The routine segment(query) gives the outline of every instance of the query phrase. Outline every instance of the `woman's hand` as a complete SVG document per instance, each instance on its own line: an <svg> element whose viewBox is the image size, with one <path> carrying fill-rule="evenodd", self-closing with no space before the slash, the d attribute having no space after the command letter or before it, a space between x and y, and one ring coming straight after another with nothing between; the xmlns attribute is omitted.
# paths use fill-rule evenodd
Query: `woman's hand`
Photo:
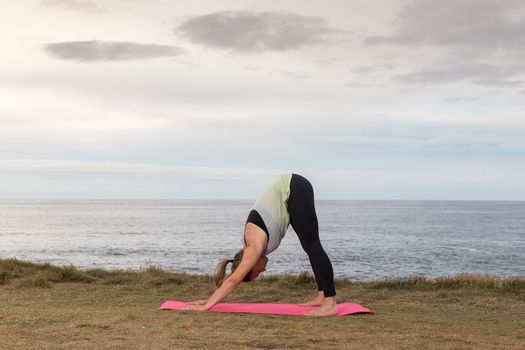
<svg viewBox="0 0 525 350"><path fill-rule="evenodd" d="M208 310L209 308L208 306L204 305L192 305L191 307L186 310L195 311L203 312Z"/></svg>
<svg viewBox="0 0 525 350"><path fill-rule="evenodd" d="M206 311L224 299L238 287L238 286L259 260L263 253L266 245L254 243L249 237L247 237L248 245L244 250L243 258L239 266L234 273L224 280L220 287L216 289L212 295L206 300L198 300L193 302L187 303L190 307L186 310L195 311Z"/></svg>

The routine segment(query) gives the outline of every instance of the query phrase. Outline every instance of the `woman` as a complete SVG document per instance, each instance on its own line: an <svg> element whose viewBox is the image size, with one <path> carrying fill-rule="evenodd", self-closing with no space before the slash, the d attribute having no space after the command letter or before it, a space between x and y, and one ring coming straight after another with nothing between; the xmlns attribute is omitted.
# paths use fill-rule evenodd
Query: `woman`
<svg viewBox="0 0 525 350"><path fill-rule="evenodd" d="M317 306L319 307L305 314L311 316L327 316L337 314L336 295L333 276L333 271L331 263L319 240L318 225L314 202L314 194L312 186L306 178L296 174L282 174L255 203L252 208L247 220L242 241L244 248L237 252L232 260L226 259L217 264L216 283L217 288L209 299L191 302L191 310L200 311L205 311L224 299L238 287L242 281L247 282L254 280L260 273L265 271L268 260L267 255L278 247L290 223L298 236L301 244L309 258L318 287L318 295L308 302L300 305L305 306ZM228 263L232 263L231 273L225 277L225 271Z"/></svg>

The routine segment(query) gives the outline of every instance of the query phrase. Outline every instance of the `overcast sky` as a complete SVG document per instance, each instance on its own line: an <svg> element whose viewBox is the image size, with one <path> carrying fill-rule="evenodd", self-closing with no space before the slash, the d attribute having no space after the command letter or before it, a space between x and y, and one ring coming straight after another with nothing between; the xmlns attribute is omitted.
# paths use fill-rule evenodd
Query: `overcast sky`
<svg viewBox="0 0 525 350"><path fill-rule="evenodd" d="M525 200L525 0L267 0L263 1L89 0L20 0L3 2L0 17L0 198L192 198L255 199L280 172L298 172L311 179L318 199L480 199Z"/></svg>

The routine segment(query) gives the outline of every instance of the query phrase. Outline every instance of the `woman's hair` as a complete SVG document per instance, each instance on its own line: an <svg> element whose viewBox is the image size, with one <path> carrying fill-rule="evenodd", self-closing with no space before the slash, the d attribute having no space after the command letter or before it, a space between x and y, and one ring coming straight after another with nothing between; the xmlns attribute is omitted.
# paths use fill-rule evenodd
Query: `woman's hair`
<svg viewBox="0 0 525 350"><path fill-rule="evenodd" d="M224 259L219 262L216 267L215 274L215 284L218 289L221 286L225 278L229 277L237 268L240 264L242 260L244 251L245 250L241 249L235 254L233 259ZM226 269L228 263L232 263L231 269L231 273L226 276L225 277ZM245 282L249 281L247 275L243 281Z"/></svg>

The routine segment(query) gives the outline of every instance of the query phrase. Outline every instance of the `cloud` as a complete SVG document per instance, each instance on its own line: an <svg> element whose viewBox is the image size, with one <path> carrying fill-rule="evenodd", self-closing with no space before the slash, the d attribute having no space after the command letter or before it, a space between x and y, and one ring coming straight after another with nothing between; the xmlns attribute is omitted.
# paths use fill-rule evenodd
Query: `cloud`
<svg viewBox="0 0 525 350"><path fill-rule="evenodd" d="M471 154L491 152L503 152L507 151L525 153L525 143L522 136L525 129L524 125L496 125L449 123L424 123L420 122L404 123L389 123L384 121L381 127L372 130L369 125L361 126L356 122L351 132L344 132L344 127L339 131L335 133L314 136L310 137L311 142L322 144L330 144L342 147L351 146L369 146L377 149L382 148L387 152L397 149L423 151L449 151L460 152L464 151Z"/></svg>
<svg viewBox="0 0 525 350"><path fill-rule="evenodd" d="M285 170L267 168L191 166L171 164L120 163L64 160L0 160L0 193L2 197L15 198L154 198L232 198L255 197L269 182Z"/></svg>
<svg viewBox="0 0 525 350"><path fill-rule="evenodd" d="M390 71L395 70L398 66L397 64L389 63L379 63L381 64L359 66L351 70L355 73L360 74L368 74L381 73L385 71Z"/></svg>
<svg viewBox="0 0 525 350"><path fill-rule="evenodd" d="M281 70L277 73L285 77L295 79L306 79L310 77L310 75L306 73L297 72L289 70Z"/></svg>
<svg viewBox="0 0 525 350"><path fill-rule="evenodd" d="M460 1L452 0L436 0L430 1L416 0L411 2L402 9L395 23L394 34L387 36L366 36L366 43L371 44L427 45L446 46L456 46L475 49L484 54L497 51L522 51L525 46L525 3L520 0L464 0Z"/></svg>
<svg viewBox="0 0 525 350"><path fill-rule="evenodd" d="M283 51L300 48L304 46L325 43L329 35L338 31L329 26L326 20L322 18L275 12L266 12L226 11L197 16L189 19L176 28L175 34L179 34L194 43L209 47L244 52Z"/></svg>
<svg viewBox="0 0 525 350"><path fill-rule="evenodd" d="M442 83L462 81L468 81L480 85L485 85L505 87L525 86L525 65L519 64L499 64L477 63L447 63L440 66L426 67L419 68L409 73L396 75L394 79L400 82L405 83L425 84L432 83Z"/></svg>
<svg viewBox="0 0 525 350"><path fill-rule="evenodd" d="M83 62L93 62L116 61L158 58L161 57L169 57L176 56L185 52L184 50L176 46L149 44L144 44L129 42L116 42L92 40L94 41L77 41L52 43L44 45L44 51L57 58L65 60L71 60Z"/></svg>
<svg viewBox="0 0 525 350"><path fill-rule="evenodd" d="M422 47L434 49L434 56L431 62L420 66L407 73L398 74L393 78L401 83L416 84L446 83L464 81L478 85L500 87L518 87L524 84L525 66L521 63L525 48L525 2L518 0L464 0L460 1L450 0L436 0L432 1L414 0L403 7L393 24L392 35L365 36L364 41L370 46L384 46L397 47L409 56L412 51L406 49L414 48L418 54L416 61L421 61Z"/></svg>
<svg viewBox="0 0 525 350"><path fill-rule="evenodd" d="M40 3L46 6L67 10L83 12L96 14L106 12L96 4L90 1L82 0L45 0Z"/></svg>
<svg viewBox="0 0 525 350"><path fill-rule="evenodd" d="M479 101L483 98L480 96L454 96L452 97L448 97L443 99L444 102L451 103L471 102Z"/></svg>

